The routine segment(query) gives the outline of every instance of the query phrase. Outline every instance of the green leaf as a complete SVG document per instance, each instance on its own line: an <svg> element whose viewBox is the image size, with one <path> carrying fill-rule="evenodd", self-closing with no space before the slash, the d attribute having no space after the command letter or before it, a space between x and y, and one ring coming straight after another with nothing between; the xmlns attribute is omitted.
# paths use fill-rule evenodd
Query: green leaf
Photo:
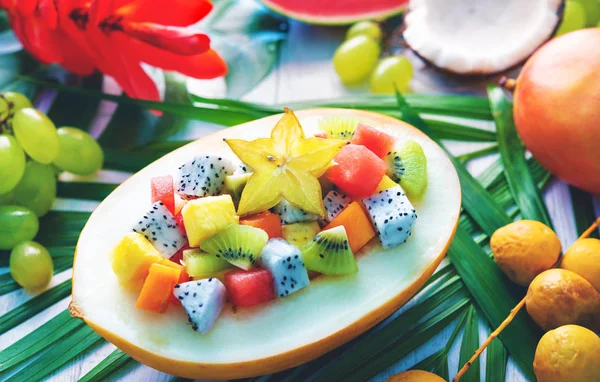
<svg viewBox="0 0 600 382"><path fill-rule="evenodd" d="M78 382L100 382L108 380L115 372L137 363L137 362L119 349L115 349L110 355L105 358L97 365L82 377Z"/></svg>
<svg viewBox="0 0 600 382"><path fill-rule="evenodd" d="M392 347L388 348L377 357L370 362L355 370L345 376L343 381L364 381L376 375L421 346L436 335L458 317L471 302L470 298L466 297L456 302L450 307L441 312L430 319L414 327L410 332L400 338ZM325 381L318 376L316 380Z"/></svg>
<svg viewBox="0 0 600 382"><path fill-rule="evenodd" d="M61 283L36 296L1 316L0 317L0 334L4 333L27 320L57 302L70 295L72 286L71 279L68 279Z"/></svg>
<svg viewBox="0 0 600 382"><path fill-rule="evenodd" d="M57 196L65 198L76 198L81 199L102 201L105 198L119 185L115 184L99 183L87 182L65 182L59 181L57 184Z"/></svg>
<svg viewBox="0 0 600 382"><path fill-rule="evenodd" d="M58 92L51 106L48 111L47 115L57 127L68 126L76 127L85 130L89 130L91 124L95 117L100 103L100 99L92 100L73 93L63 92ZM97 91L101 90L102 82L102 76L99 74L78 79L79 85L81 88Z"/></svg>
<svg viewBox="0 0 600 382"><path fill-rule="evenodd" d="M104 341L104 339L97 334L88 326L85 325L70 332L69 335L64 337L51 348L30 364L5 380L7 382L42 380L85 352Z"/></svg>
<svg viewBox="0 0 600 382"><path fill-rule="evenodd" d="M486 318L490 326L494 328L498 327L518 302L524 292L511 283L499 269L491 258L475 243L471 237L463 228L459 226L448 254L456 269ZM535 380L532 365L536 346L540 336L540 330L531 320L525 312L520 312L506 329L501 333L500 338L517 364L528 378Z"/></svg>
<svg viewBox="0 0 600 382"><path fill-rule="evenodd" d="M4 30L0 32L0 55L11 54L19 51L23 48L12 30Z"/></svg>
<svg viewBox="0 0 600 382"><path fill-rule="evenodd" d="M461 344L459 360L459 365L464 365L479 347L479 342L478 319L477 313L474 307L470 306L467 313L467 316ZM478 357L470 367L461 380L465 382L480 382L480 362Z"/></svg>
<svg viewBox="0 0 600 382"><path fill-rule="evenodd" d="M580 235L590 227L596 220L592 195L584 191L573 186L569 186L569 190L572 202L577 232ZM594 230L589 237L594 238L600 238L598 230Z"/></svg>
<svg viewBox="0 0 600 382"><path fill-rule="evenodd" d="M464 210L478 223L485 233L489 236L497 229L511 222L508 217L497 205L489 193L487 193L483 187L467 170L458 160L451 155L438 138L416 112L412 110L400 93L396 92L397 101L400 109L403 115L403 120L418 128L439 144L447 153L455 167L459 177L462 189L462 202Z"/></svg>
<svg viewBox="0 0 600 382"><path fill-rule="evenodd" d="M83 320L73 319L68 311L64 310L56 316L16 342L6 348L0 352L0 374L9 369L26 361L37 354L48 349L55 343L70 335L72 332L85 326Z"/></svg>
<svg viewBox="0 0 600 382"><path fill-rule="evenodd" d="M492 144L484 148L480 149L464 154L457 156L456 159L462 163L464 163L474 159L489 155L498 152L498 145L496 144Z"/></svg>
<svg viewBox="0 0 600 382"><path fill-rule="evenodd" d="M506 349L499 338L495 338L489 345L486 350L487 353L486 358L486 382L505 382L506 376L506 368L508 359L508 355Z"/></svg>
<svg viewBox="0 0 600 382"><path fill-rule="evenodd" d="M513 108L506 96L503 89L497 86L488 86L488 96L496 125L499 149L504 166L504 170L510 190L514 199L519 207L523 218L533 220L537 220L551 227L551 223L549 215L525 160L525 149L517 133L513 118Z"/></svg>
<svg viewBox="0 0 600 382"><path fill-rule="evenodd" d="M316 380L321 381L337 380L355 369L359 369L369 364L386 352L385 349L397 343L402 337L410 334L415 324L425 316L438 308L452 297L460 294L463 287L459 277L454 277L427 298L420 303L412 307L379 330L371 335L363 338L357 342L355 346L335 361L329 364L325 365Z"/></svg>

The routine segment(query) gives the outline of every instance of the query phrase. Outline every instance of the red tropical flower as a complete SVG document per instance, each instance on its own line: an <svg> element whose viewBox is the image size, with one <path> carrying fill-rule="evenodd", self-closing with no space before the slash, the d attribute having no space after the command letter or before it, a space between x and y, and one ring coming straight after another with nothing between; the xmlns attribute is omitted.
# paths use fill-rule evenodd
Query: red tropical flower
<svg viewBox="0 0 600 382"><path fill-rule="evenodd" d="M142 68L141 63L172 71L176 71L195 78L208 79L225 75L227 71L226 63L210 46L210 38L187 27L199 21L211 11L213 5L207 0L0 0L0 7L7 11L12 28L25 49L40 61L47 64L58 63L66 69L79 75L88 75L97 70L114 78L130 97L159 101L158 88Z"/></svg>

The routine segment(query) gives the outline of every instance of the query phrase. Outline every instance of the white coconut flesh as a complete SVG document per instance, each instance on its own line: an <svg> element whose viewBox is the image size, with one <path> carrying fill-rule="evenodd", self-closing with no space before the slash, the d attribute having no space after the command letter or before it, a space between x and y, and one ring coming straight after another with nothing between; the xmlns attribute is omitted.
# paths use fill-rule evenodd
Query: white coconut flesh
<svg viewBox="0 0 600 382"><path fill-rule="evenodd" d="M317 277L306 288L285 298L251 308L239 308L235 314L228 304L210 332L204 336L191 330L183 309L171 307L164 315L135 309L137 295L121 289L111 268L109 252L150 205L150 178L174 173L179 165L200 153L207 152L234 158L222 138L254 139L268 136L279 115L224 130L179 149L150 165L119 186L95 211L80 236L74 269L73 304L79 314L103 334L109 333L155 355L169 359L206 364L235 364L279 355L316 342L354 324L410 287L416 290L425 282L423 274L433 270L451 239L460 211L460 186L455 170L444 152L432 141L416 129L386 117L384 131L397 137L399 142L412 139L422 145L428 161L428 187L422 198L413 202L418 214L413 234L406 244L384 252L376 238L364 248L358 258L359 273L348 277ZM318 131L318 119L325 114L348 115L354 112L347 110L322 109L297 113L307 136ZM358 115L368 124L370 113L362 112ZM352 335L358 336L366 327Z"/></svg>
<svg viewBox="0 0 600 382"><path fill-rule="evenodd" d="M422 57L436 66L456 73L467 74L487 74L503 71L525 60L533 51L550 38L559 21L558 13L562 4L560 0L411 0L405 22L406 26L404 37L409 46Z"/></svg>

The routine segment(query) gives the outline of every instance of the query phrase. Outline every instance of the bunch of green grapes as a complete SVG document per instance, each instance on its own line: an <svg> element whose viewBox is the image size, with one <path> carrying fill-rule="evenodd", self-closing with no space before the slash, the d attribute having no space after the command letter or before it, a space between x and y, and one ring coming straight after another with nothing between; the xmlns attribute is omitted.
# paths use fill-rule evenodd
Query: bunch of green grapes
<svg viewBox="0 0 600 382"><path fill-rule="evenodd" d="M370 88L373 93L393 94L396 88L402 92L407 91L413 75L413 67L410 61L404 57L399 55L390 56L380 59L380 42L382 35L381 29L377 23L370 21L362 21L351 26L347 32L346 39L336 50L333 57L333 66L344 85L354 85L363 82L366 78L370 77Z"/></svg>
<svg viewBox="0 0 600 382"><path fill-rule="evenodd" d="M47 250L39 244L31 241L37 235L39 227L38 218L47 214L56 199L57 179L60 172L65 171L79 175L90 175L99 170L103 163L103 152L97 142L86 132L72 127L62 127L58 129L46 115L33 107L29 99L22 94L14 92L0 93L0 250L11 250L10 261L10 272L16 282L28 290L37 290L46 286L49 282L53 273L52 260Z"/></svg>

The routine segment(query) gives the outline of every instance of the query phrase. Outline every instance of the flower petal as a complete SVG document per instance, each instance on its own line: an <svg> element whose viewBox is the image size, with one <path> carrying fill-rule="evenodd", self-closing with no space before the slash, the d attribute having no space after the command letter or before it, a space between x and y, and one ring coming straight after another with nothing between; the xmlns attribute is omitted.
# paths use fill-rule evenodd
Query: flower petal
<svg viewBox="0 0 600 382"><path fill-rule="evenodd" d="M210 49L210 40L207 35L198 32L189 28L165 26L153 23L143 22L125 22L123 25L123 31L126 35L151 45L180 55L189 56L203 53Z"/></svg>
<svg viewBox="0 0 600 382"><path fill-rule="evenodd" d="M134 0L115 11L115 15L124 16L127 21L151 22L164 25L183 26L188 26L196 23L206 16L212 10L213 6L210 1L204 0Z"/></svg>

